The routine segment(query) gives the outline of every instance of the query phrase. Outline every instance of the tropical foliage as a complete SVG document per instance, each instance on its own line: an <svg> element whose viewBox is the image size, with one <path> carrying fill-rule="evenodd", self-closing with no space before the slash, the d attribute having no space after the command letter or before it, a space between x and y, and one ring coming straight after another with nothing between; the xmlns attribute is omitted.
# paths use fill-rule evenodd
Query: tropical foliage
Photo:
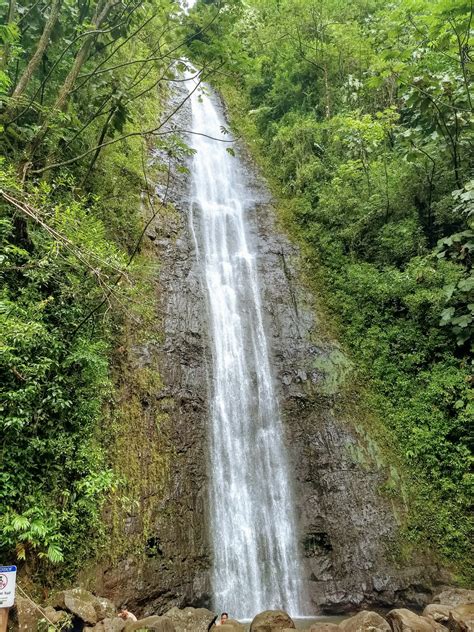
<svg viewBox="0 0 474 632"><path fill-rule="evenodd" d="M2 559L27 563L31 572L50 570L53 565L71 574L87 555L94 555L103 539L102 507L110 492L122 484L111 467L106 450L107 438L100 433L105 405L113 391L109 360L124 318L142 319L147 316L136 296L146 290L147 268L139 255L143 234L143 192L151 185L147 175L147 138L163 133L162 107L182 43L176 19L181 7L174 0L135 1L93 0L10 1L1 3L0 45L2 56L0 68L2 151L0 166L0 321L1 325L0 360L1 379L0 426L0 551ZM165 134L160 143L172 152L175 142Z"/></svg>

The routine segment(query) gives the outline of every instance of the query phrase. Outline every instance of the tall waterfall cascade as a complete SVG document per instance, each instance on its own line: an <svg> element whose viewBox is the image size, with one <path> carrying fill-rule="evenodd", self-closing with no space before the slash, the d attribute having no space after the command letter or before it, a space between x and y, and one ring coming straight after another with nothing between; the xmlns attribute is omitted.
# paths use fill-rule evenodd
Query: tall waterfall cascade
<svg viewBox="0 0 474 632"><path fill-rule="evenodd" d="M283 608L293 616L303 615L304 604L295 521L295 510L283 437L283 429L273 382L263 318L256 255L249 236L247 217L253 202L251 190L246 186L242 162L228 152L229 137L221 132L225 122L214 97L196 92L191 95L192 111L192 133L190 143L195 152L192 164L192 193L191 228L195 237L198 260L202 270L202 280L207 293L210 342L212 353L212 372L209 431L210 515L211 538L213 550L212 585L215 610L226 610L233 618L248 618L265 609Z"/></svg>

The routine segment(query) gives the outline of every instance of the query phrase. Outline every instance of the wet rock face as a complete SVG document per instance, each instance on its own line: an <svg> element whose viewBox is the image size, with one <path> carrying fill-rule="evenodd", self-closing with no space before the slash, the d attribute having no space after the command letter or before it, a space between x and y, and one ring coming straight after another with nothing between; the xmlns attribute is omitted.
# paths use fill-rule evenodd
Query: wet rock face
<svg viewBox="0 0 474 632"><path fill-rule="evenodd" d="M138 616L161 615L173 606L208 606L210 602L209 570L210 562L207 522L207 461L206 432L208 379L206 305L202 289L188 217L190 208L189 176L183 173L184 161L157 154L157 162L171 166L170 179L162 173L156 185L158 196L175 208L162 208L146 229L147 248L153 252L159 269L156 290L159 305L156 317L160 334L158 339L138 345L132 350L137 371L150 367L159 373L160 383L148 401L142 403L148 417L152 417L157 409L163 414L157 422L169 456L170 468L165 486L156 493L151 483L150 494L155 493L156 501L147 530L150 534L143 550L100 571L95 586L97 591L110 597L118 605L124 605ZM180 121L173 120L180 128L189 129L190 108L185 106L179 113ZM130 532L135 533L143 527L140 519L130 523ZM173 110L186 94L173 95L170 106Z"/></svg>
<svg viewBox="0 0 474 632"><path fill-rule="evenodd" d="M322 322L318 319L315 301L301 281L298 252L275 226L275 214L267 192L258 179L250 161L246 161L248 179L254 183L255 203L249 214L260 257L260 275L275 376L294 476L294 490L297 503L300 544L305 567L305 579L311 610L332 613L348 612L370 606L423 605L429 602L433 586L441 572L431 565L426 555L411 559L407 566L400 568L391 560L397 533L397 525L392 506L379 492L386 479L386 468L373 463L362 467L353 456L360 446L341 388L351 372L351 364L334 341L329 340Z"/></svg>

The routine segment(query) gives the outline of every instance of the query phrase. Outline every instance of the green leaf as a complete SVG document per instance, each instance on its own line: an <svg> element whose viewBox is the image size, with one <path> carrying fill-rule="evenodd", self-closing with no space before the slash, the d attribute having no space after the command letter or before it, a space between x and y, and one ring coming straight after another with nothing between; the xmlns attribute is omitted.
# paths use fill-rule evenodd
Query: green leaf
<svg viewBox="0 0 474 632"><path fill-rule="evenodd" d="M50 544L48 547L47 552L47 556L49 560L53 563L59 563L63 561L64 560L64 556L59 546L58 546L54 544Z"/></svg>

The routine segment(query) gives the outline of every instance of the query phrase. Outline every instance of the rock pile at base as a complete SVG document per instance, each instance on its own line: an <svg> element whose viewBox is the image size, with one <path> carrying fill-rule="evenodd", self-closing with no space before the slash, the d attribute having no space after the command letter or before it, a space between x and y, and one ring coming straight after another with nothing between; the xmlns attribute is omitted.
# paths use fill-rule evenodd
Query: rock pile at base
<svg viewBox="0 0 474 632"><path fill-rule="evenodd" d="M28 598L17 597L13 620L13 632L40 632L46 623L57 625L62 632L78 631L87 632L135 632L148 630L158 632L242 632L246 628L236 620L230 619L224 625L217 627L213 625L218 617L215 612L202 608L171 608L162 616L149 616L136 622L127 622L118 617L117 608L110 600L96 596L81 587L56 593L48 606L40 607ZM304 632L474 632L474 591L450 588L439 593L432 604L426 606L421 615L404 608L393 609L385 616L369 611L362 611L338 624L324 622L311 624ZM293 632L296 627L290 616L282 610L267 610L257 615L250 625L250 632Z"/></svg>
<svg viewBox="0 0 474 632"><path fill-rule="evenodd" d="M393 609L385 617L375 612L367 611L362 611L354 615L338 624L324 622L311 624L309 628L300 632L474 632L474 591L461 589L448 589L435 596L434 603L427 606L421 615L404 608ZM253 620L250 627L250 632L292 632L296 626L287 613L280 611L266 611L257 615ZM228 632L222 627L222 632Z"/></svg>
<svg viewBox="0 0 474 632"><path fill-rule="evenodd" d="M95 596L90 592L82 588L76 588L58 593L53 597L51 605L43 608L28 599L17 597L13 620L13 632L38 632L43 629L45 624L61 625L61 631L66 632L70 630L86 632L132 632L136 631L173 632L207 632L217 618L217 614L202 608L186 608L182 610L174 607L163 616L150 616L140 619L136 622L125 621L118 617L118 611L114 604L107 599ZM239 627L229 626L231 632L238 632Z"/></svg>

